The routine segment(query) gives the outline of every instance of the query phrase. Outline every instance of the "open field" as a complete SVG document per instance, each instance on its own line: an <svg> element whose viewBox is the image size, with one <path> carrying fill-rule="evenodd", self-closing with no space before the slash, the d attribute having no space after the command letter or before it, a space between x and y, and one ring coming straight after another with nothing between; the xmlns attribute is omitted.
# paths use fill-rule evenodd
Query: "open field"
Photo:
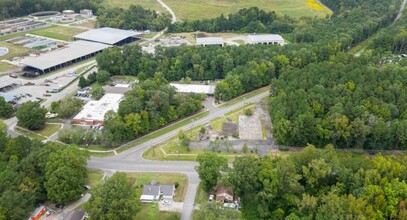
<svg viewBox="0 0 407 220"><path fill-rule="evenodd" d="M164 173L166 174L160 173L127 173L128 178L133 178L135 181L133 186L136 187L137 192L141 194L143 189L143 185L146 184L150 184L152 180L156 180L159 184L175 184L176 181L180 184L176 190L176 195L174 199L174 201L181 202L183 201L187 186L187 176L183 175L184 174L168 173Z"/></svg>
<svg viewBox="0 0 407 220"><path fill-rule="evenodd" d="M47 28L39 29L30 32L31 34L46 37L52 38L65 41L71 41L73 40L73 36L83 32L87 30L76 28L72 28L60 26L52 26Z"/></svg>
<svg viewBox="0 0 407 220"><path fill-rule="evenodd" d="M179 213L161 212L160 212L157 204L155 203L151 203L145 204L147 203L142 203L139 211L133 218L133 220L137 220L141 219L146 220L177 220L181 217Z"/></svg>
<svg viewBox="0 0 407 220"><path fill-rule="evenodd" d="M329 13L329 10L319 4L314 0L276 0L272 1L264 0L248 0L244 1L226 0L165 0L164 2L171 8L180 20L192 20L217 17L223 13L225 15L236 12L240 9L245 8L253 7L255 6L267 11L275 11L280 14L288 15L293 17L310 16L318 16L322 17Z"/></svg>
<svg viewBox="0 0 407 220"><path fill-rule="evenodd" d="M3 72L11 70L17 67L18 66L15 66L11 64L4 62L0 62L0 72Z"/></svg>
<svg viewBox="0 0 407 220"><path fill-rule="evenodd" d="M80 27L91 28L91 29L96 28L96 21L91 20L85 23L79 24L72 24L69 26L76 26Z"/></svg>
<svg viewBox="0 0 407 220"><path fill-rule="evenodd" d="M27 54L30 52L30 49L20 46L5 42L0 42L0 47L5 47L9 49L9 53L3 56L0 56L0 60L9 59L13 57L26 55Z"/></svg>
<svg viewBox="0 0 407 220"><path fill-rule="evenodd" d="M25 130L18 127L15 127L15 131L24 136L34 140L41 140L39 141L45 140L45 138L33 132L30 132Z"/></svg>
<svg viewBox="0 0 407 220"><path fill-rule="evenodd" d="M162 12L166 12L166 10L155 0L104 0L102 4L106 7L114 7L127 8L131 5L140 5L145 8L151 9Z"/></svg>

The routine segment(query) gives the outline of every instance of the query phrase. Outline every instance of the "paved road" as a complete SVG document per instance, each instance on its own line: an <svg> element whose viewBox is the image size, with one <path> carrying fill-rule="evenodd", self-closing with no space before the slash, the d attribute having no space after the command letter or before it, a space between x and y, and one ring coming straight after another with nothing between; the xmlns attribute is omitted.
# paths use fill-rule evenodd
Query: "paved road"
<svg viewBox="0 0 407 220"><path fill-rule="evenodd" d="M127 172L165 172L182 173L188 176L188 185L181 215L181 220L187 220L191 219L196 192L199 181L199 177L195 170L196 162L182 161L152 161L142 158L142 153L152 146L168 140L178 134L178 130L175 130L149 141L138 146L114 156L102 158L98 158L92 157L88 162L88 167L91 168L106 170L112 172L118 171ZM235 109L243 106L248 103L256 102L269 95L269 91L267 91L253 97L247 99L229 107L221 108L210 107L212 104L210 98L205 104L210 110L210 114L203 118L193 122L180 129L187 130L198 125L204 124L217 117L219 117Z"/></svg>
<svg viewBox="0 0 407 220"><path fill-rule="evenodd" d="M169 6L165 4L162 0L158 0L156 1L160 4L171 14L172 18L172 22L171 22L172 24L176 22L177 20L177 18L175 14Z"/></svg>
<svg viewBox="0 0 407 220"><path fill-rule="evenodd" d="M397 15L397 16L394 21L395 22L400 19L402 15L406 5L407 1L407 0L403 0L403 2L401 4L400 9Z"/></svg>

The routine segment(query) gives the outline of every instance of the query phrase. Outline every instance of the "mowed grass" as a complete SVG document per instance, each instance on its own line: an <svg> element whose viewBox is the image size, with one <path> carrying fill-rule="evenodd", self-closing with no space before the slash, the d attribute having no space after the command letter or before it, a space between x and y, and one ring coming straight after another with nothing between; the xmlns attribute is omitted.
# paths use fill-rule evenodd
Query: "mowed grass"
<svg viewBox="0 0 407 220"><path fill-rule="evenodd" d="M73 36L83 32L87 30L82 29L69 27L59 26L52 26L46 28L34 30L35 31L30 32L31 34L50 38L66 41L71 41L73 40Z"/></svg>
<svg viewBox="0 0 407 220"><path fill-rule="evenodd" d="M61 127L61 125L59 124L46 124L44 128L40 130L36 131L33 132L40 134L41 135L43 135L48 137L50 136L57 132Z"/></svg>
<svg viewBox="0 0 407 220"><path fill-rule="evenodd" d="M88 175L86 179L86 184L91 186L92 188L98 185L101 181L104 175L104 173L103 172L99 170L95 170L89 169L88 171Z"/></svg>
<svg viewBox="0 0 407 220"><path fill-rule="evenodd" d="M176 220L180 219L180 215L179 213L161 212L159 211L158 204L154 203L150 203L146 204L147 203L142 203L140 207L140 209L134 217L133 215L133 220Z"/></svg>
<svg viewBox="0 0 407 220"><path fill-rule="evenodd" d="M230 13L234 13L243 8L247 8L255 6L267 11L275 11L280 14L283 14L298 18L304 16L317 16L322 17L331 12L324 7L320 5L314 0L275 0L271 1L267 0L246 0L242 1L230 0L165 0L164 2L173 10L179 20L192 20L217 17L222 14L226 15Z"/></svg>
<svg viewBox="0 0 407 220"><path fill-rule="evenodd" d="M180 202L183 201L185 193L186 193L187 184L188 180L186 175L174 173L127 173L128 178L130 179L134 179L134 185L132 186L136 187L137 192L141 194L143 189L143 185L148 184L150 184L152 180L156 180L159 184L175 184L175 182L178 182L179 184L178 188L176 188L174 201Z"/></svg>
<svg viewBox="0 0 407 220"><path fill-rule="evenodd" d="M9 49L9 53L3 56L0 56L0 60L8 59L19 56L22 56L30 53L31 50L27 48L17 45L12 44L10 43L4 42L0 42L0 47L4 47Z"/></svg>
<svg viewBox="0 0 407 220"><path fill-rule="evenodd" d="M166 12L166 10L155 0L104 0L102 4L106 7L114 7L125 8L129 8L130 5L139 5L145 8L151 9L162 12Z"/></svg>
<svg viewBox="0 0 407 220"><path fill-rule="evenodd" d="M0 62L0 72L3 72L11 70L15 68L17 68L17 66L4 62Z"/></svg>

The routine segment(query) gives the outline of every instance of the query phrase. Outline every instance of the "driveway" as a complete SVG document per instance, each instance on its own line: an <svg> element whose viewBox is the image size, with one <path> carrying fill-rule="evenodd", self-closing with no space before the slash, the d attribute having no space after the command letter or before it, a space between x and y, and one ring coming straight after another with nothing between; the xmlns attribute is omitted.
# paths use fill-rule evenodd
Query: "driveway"
<svg viewBox="0 0 407 220"><path fill-rule="evenodd" d="M162 201L159 202L159 211L168 212L181 212L183 206L183 202L175 202L171 200L170 199L171 203L170 205L166 205L162 204Z"/></svg>

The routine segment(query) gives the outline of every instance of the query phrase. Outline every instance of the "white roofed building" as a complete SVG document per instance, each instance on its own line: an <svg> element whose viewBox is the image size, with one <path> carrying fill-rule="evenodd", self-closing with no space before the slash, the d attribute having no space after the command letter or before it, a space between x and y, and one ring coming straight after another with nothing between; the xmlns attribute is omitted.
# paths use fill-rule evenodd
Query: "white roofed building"
<svg viewBox="0 0 407 220"><path fill-rule="evenodd" d="M213 95L215 90L215 86L213 85L205 85L187 84L182 84L170 83L171 86L175 87L176 91L180 93L196 93L200 94Z"/></svg>
<svg viewBox="0 0 407 220"><path fill-rule="evenodd" d="M90 30L79 34L74 36L75 41L76 40L81 40L101 43L111 45L118 45L118 46L133 42L143 34L143 32L139 32L130 30L125 30L107 27L102 27L104 28L94 29Z"/></svg>
<svg viewBox="0 0 407 220"><path fill-rule="evenodd" d="M20 62L25 66L31 68L36 69L39 73L44 74L69 65L75 63L79 62L86 59L94 56L98 53L107 48L111 46L99 43L83 41L76 41L66 45L63 49L59 49L42 55L34 58L30 57L23 60Z"/></svg>
<svg viewBox="0 0 407 220"><path fill-rule="evenodd" d="M197 38L196 40L196 44L199 45L206 46L211 45L215 45L224 46L224 39L221 37L204 37L202 38Z"/></svg>
<svg viewBox="0 0 407 220"><path fill-rule="evenodd" d="M247 38L247 43L250 44L277 44L282 46L286 44L285 40L279 35L275 34L266 34L264 35L249 35Z"/></svg>
<svg viewBox="0 0 407 220"><path fill-rule="evenodd" d="M74 122L79 124L94 125L99 124L103 124L104 122L104 117L107 112L111 110L115 112L117 112L119 107L119 103L121 102L123 98L123 94L114 94L108 93L103 96L100 100L96 101L89 101L83 108L73 119Z"/></svg>

